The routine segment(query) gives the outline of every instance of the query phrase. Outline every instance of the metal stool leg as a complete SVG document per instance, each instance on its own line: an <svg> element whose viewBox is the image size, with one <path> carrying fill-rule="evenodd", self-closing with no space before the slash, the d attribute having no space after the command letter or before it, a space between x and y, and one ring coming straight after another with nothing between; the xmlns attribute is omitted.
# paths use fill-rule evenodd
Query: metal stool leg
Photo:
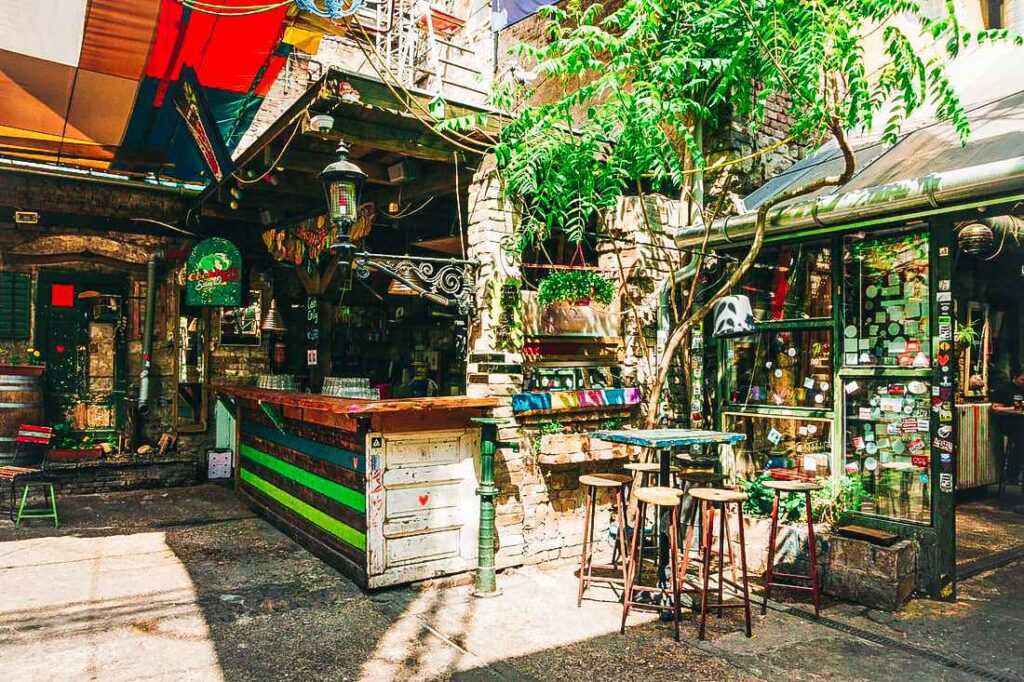
<svg viewBox="0 0 1024 682"><path fill-rule="evenodd" d="M28 495L31 484L26 482L23 488L23 492L16 519L15 520L15 525L20 525L20 522L23 516L24 510Z"/></svg>
<svg viewBox="0 0 1024 682"><path fill-rule="evenodd" d="M752 637L751 612L750 606L745 544L742 504L737 504L738 522L741 561L742 585L745 619L746 635L748 638Z"/></svg>
<svg viewBox="0 0 1024 682"><path fill-rule="evenodd" d="M579 569L579 576L577 602L578 609L582 604L582 600L585 589L588 576L588 566L589 568L588 554L591 542L592 522L592 518L595 512L596 498L595 499L596 488L591 487L585 509L584 530Z"/></svg>
<svg viewBox="0 0 1024 682"><path fill-rule="evenodd" d="M705 639L707 611L708 610L707 597L709 589L710 564L713 534L714 508L709 502L702 502L702 507L704 526L702 530L704 534L702 565L702 582L699 633L699 639Z"/></svg>
<svg viewBox="0 0 1024 682"><path fill-rule="evenodd" d="M724 597L724 566L725 544L724 544L726 532L725 527L725 506L723 503L719 508L718 567L717 577L718 583L718 615L720 619L724 614L724 609L723 605Z"/></svg>
<svg viewBox="0 0 1024 682"><path fill-rule="evenodd" d="M820 592L818 574L816 547L816 542L812 512L811 495L810 491L805 491L805 500L808 529L808 546L810 566L809 567L809 576L811 583L814 606L816 616L820 616Z"/></svg>
<svg viewBox="0 0 1024 682"><path fill-rule="evenodd" d="M767 603L770 597L772 587L774 568L776 538L778 523L778 513L780 502L780 491L775 491L771 516L771 520L767 558L767 563L764 575L764 594L761 611L762 615L766 615Z"/></svg>

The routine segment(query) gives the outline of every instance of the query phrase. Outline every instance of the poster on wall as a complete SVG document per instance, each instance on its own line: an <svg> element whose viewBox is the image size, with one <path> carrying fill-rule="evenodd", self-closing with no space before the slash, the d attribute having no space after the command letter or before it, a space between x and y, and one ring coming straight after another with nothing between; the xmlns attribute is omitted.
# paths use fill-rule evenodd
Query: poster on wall
<svg viewBox="0 0 1024 682"><path fill-rule="evenodd" d="M226 239L214 237L200 242L194 246L186 262L185 293L185 305L190 306L222 306L237 307L241 305L241 256L236 246Z"/></svg>

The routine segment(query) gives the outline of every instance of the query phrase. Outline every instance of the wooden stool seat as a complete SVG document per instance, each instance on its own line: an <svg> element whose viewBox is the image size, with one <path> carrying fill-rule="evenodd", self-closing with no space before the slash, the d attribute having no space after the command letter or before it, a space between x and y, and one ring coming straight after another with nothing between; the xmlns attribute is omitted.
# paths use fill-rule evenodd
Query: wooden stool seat
<svg viewBox="0 0 1024 682"><path fill-rule="evenodd" d="M615 488L631 482L632 478L628 475L612 473L600 473L594 474L581 475L578 480L581 485L608 488Z"/></svg>
<svg viewBox="0 0 1024 682"><path fill-rule="evenodd" d="M748 498L748 494L738 491L729 490L714 488L692 488L687 492L692 498L716 504L725 503L733 503L746 501Z"/></svg>
<svg viewBox="0 0 1024 682"><path fill-rule="evenodd" d="M636 463L628 463L623 465L623 468L629 471L644 473L660 473L660 464L655 462L650 462L642 463L638 462ZM670 473L678 473L681 471L681 467L674 465L670 465L669 469Z"/></svg>
<svg viewBox="0 0 1024 682"><path fill-rule="evenodd" d="M667 487L655 486L653 487L643 487L638 489L636 493L636 497L639 501L649 504L661 507L674 507L678 505L683 493L679 489Z"/></svg>
<svg viewBox="0 0 1024 682"><path fill-rule="evenodd" d="M38 469L15 466L0 466L0 479L10 479L31 474L38 473Z"/></svg>
<svg viewBox="0 0 1024 682"><path fill-rule="evenodd" d="M768 480L763 482L764 488L786 492L802 492L820 490L821 486L817 482L793 480Z"/></svg>

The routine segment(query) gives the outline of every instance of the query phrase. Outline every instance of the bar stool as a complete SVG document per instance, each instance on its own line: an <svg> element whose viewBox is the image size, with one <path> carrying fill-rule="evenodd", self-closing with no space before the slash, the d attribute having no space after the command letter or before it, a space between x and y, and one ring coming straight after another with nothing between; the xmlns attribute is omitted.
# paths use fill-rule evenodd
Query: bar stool
<svg viewBox="0 0 1024 682"><path fill-rule="evenodd" d="M704 525L702 529L703 539L701 553L701 582L696 591L700 598L700 611L699 638L704 640L707 613L710 608L717 608L720 618L725 608L744 608L746 637L752 637L751 616L745 546L742 504L748 497L746 493L722 489L704 488L692 488L687 492L691 497L700 502ZM725 552L724 547L727 534L727 515L732 504L736 509L738 523L742 582L737 584L735 576L731 582L725 578L723 565ZM717 602L709 603L708 598L711 569L711 559L714 531L714 518L717 509L720 515L717 578ZM742 594L738 603L726 603L724 599L724 587L727 583ZM685 555L689 555L689 547L684 548Z"/></svg>
<svg viewBox="0 0 1024 682"><path fill-rule="evenodd" d="M586 502L583 541L579 570L578 607L582 604L583 595L586 589L594 580L592 576L594 545L594 534L596 519L597 493L600 488L614 489L614 499L617 509L617 534L618 554L622 559L622 578L598 578L600 582L615 584L626 580L626 564L628 558L625 551L626 486L633 481L631 477L624 474L610 473L599 473L579 476L579 483L588 488L588 498ZM614 552L612 566L599 566L599 568L614 568Z"/></svg>
<svg viewBox="0 0 1024 682"><path fill-rule="evenodd" d="M659 487L660 464L656 462L637 462L624 464L623 469L634 475L639 475L639 483L641 487ZM677 477L683 470L678 466L673 464L669 466L670 478L670 487L677 487L678 482Z"/></svg>
<svg viewBox="0 0 1024 682"><path fill-rule="evenodd" d="M681 503L685 508L682 518L683 529L687 533L683 544L687 551L683 558L683 565L682 569L684 578L688 568L689 556L689 549L692 545L693 536L696 532L699 538L702 525L697 514L699 505L696 499L686 496ZM689 471L683 470L676 478L684 494L688 489L697 487L722 488L724 485L725 475L707 471ZM732 545L728 536L728 526L725 540L729 555L730 565L734 565L734 559ZM686 506L686 500L690 500L690 505ZM698 543L698 553L702 544Z"/></svg>
<svg viewBox="0 0 1024 682"><path fill-rule="evenodd" d="M671 608L673 616L675 641L680 641L680 598L681 588L678 567L678 553L679 511L682 492L675 488L656 486L654 487L642 487L636 490L637 509L635 527L643 523L648 506L654 506L659 516L664 509L669 517L668 535L671 572L670 577L672 596ZM637 540L642 533L634 532L631 539L628 559L626 563L626 577L620 633L624 634L627 617L632 606L662 609L667 607L634 601L634 593L638 591L643 592L664 594L664 587L638 584L643 565L641 544Z"/></svg>
<svg viewBox="0 0 1024 682"><path fill-rule="evenodd" d="M764 576L764 597L761 610L762 614L766 613L768 600L773 587L812 593L815 615L820 615L820 591L816 558L816 543L813 524L811 497L812 492L821 488L819 484L807 481L787 480L769 480L764 482L765 487L774 491L774 497L771 518L767 564ZM774 568L780 500L782 494L793 492L804 495L808 534L809 567L808 574L804 575L776 572ZM810 586L774 582L776 577L810 581Z"/></svg>

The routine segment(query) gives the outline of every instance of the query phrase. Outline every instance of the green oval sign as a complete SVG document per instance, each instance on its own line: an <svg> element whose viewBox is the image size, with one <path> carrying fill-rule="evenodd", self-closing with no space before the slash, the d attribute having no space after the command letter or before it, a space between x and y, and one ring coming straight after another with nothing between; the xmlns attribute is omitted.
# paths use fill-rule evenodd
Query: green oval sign
<svg viewBox="0 0 1024 682"><path fill-rule="evenodd" d="M220 306L233 307L241 305L241 257L238 249L233 243L225 239L215 237L199 242L192 250L186 263L185 304L189 306Z"/></svg>

